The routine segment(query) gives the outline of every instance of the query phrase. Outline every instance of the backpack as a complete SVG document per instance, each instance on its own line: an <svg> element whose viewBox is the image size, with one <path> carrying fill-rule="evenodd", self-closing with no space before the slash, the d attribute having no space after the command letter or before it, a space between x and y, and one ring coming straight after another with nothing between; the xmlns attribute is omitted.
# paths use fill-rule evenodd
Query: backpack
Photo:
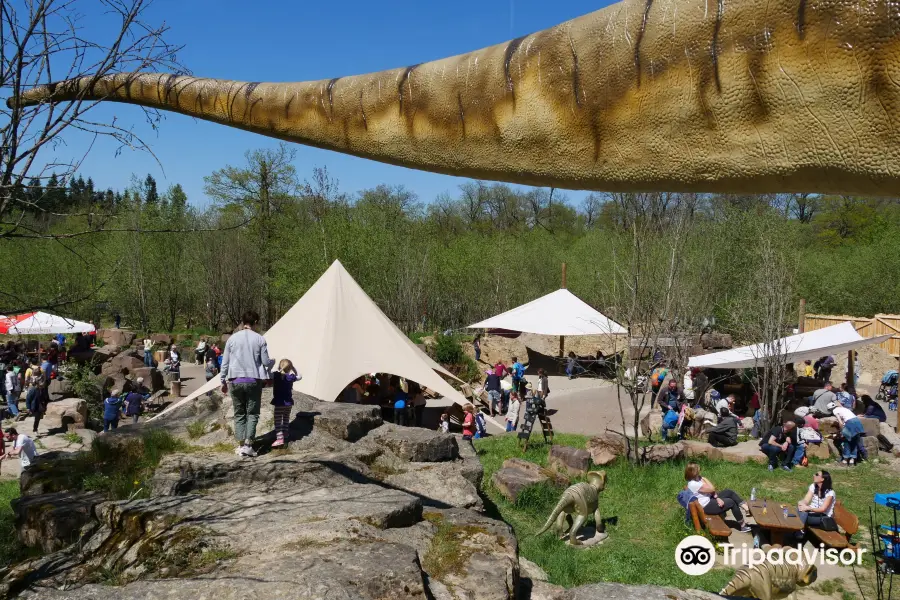
<svg viewBox="0 0 900 600"><path fill-rule="evenodd" d="M406 401L403 399L399 399L395 402L394 406L394 410L401 410L406 408Z"/></svg>
<svg viewBox="0 0 900 600"><path fill-rule="evenodd" d="M486 431L486 420L483 414L480 411L475 418L475 424L477 432L483 436Z"/></svg>
<svg viewBox="0 0 900 600"><path fill-rule="evenodd" d="M521 379L524 377L525 371L524 366L520 363L516 363L514 367L516 376L516 378Z"/></svg>

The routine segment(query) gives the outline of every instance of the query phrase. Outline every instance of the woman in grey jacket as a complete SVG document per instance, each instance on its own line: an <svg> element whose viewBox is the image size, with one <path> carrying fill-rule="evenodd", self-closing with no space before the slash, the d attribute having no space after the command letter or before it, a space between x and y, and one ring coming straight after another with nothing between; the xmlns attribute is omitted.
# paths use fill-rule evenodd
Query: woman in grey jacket
<svg viewBox="0 0 900 600"><path fill-rule="evenodd" d="M253 457L257 455L252 446L260 413L262 388L270 382L272 362L269 357L266 340L254 330L259 320L259 316L254 310L243 313L241 329L230 337L226 344L223 356L221 370L222 392L227 394L230 384L234 413L234 433L239 445L235 452L239 455Z"/></svg>

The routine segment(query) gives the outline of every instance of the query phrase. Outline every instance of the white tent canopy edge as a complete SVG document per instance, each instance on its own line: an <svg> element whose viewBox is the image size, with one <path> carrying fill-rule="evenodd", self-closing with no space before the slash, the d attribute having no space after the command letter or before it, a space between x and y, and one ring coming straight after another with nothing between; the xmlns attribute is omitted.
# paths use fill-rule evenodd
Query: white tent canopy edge
<svg viewBox="0 0 900 600"><path fill-rule="evenodd" d="M834 355L854 350L867 345L881 343L890 338L890 335L868 338L861 337L851 322L845 322L829 327L785 337L765 343L761 343L704 355L690 357L688 367L697 367L727 369L757 368L768 355L785 354L785 364L801 362L808 359L813 360L826 355Z"/></svg>

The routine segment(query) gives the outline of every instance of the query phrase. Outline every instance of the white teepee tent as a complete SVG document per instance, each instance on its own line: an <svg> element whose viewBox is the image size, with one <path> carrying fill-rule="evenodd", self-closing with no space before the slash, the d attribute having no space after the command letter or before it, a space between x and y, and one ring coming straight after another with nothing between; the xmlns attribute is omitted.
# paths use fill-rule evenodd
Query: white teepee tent
<svg viewBox="0 0 900 600"><path fill-rule="evenodd" d="M295 390L326 401L333 401L352 380L366 373L388 373L406 378L439 393L448 401L465 403L466 399L438 373L457 379L417 347L373 302L339 262L335 261L331 266L294 306L264 334L270 357L277 360L289 358L303 378L293 385ZM195 392L166 409L163 414L221 385L218 375Z"/></svg>

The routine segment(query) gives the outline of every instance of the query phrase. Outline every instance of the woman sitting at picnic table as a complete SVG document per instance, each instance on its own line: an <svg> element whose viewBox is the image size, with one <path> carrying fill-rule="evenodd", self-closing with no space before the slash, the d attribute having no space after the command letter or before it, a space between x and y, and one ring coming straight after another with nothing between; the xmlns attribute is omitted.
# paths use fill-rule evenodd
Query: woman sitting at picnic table
<svg viewBox="0 0 900 600"><path fill-rule="evenodd" d="M730 509L740 531L745 533L751 531L750 527L746 524L742 510L749 512L749 508L736 492L728 489L717 491L715 487L708 479L701 477L699 464L690 463L686 466L685 473L686 487L696 498L705 514L712 515L721 515Z"/></svg>
<svg viewBox="0 0 900 600"><path fill-rule="evenodd" d="M827 517L833 517L836 495L833 489L831 476L828 471L820 470L814 474L813 482L809 487L806 495L798 504L798 515L803 522L804 526L819 527L823 526L823 519Z"/></svg>

